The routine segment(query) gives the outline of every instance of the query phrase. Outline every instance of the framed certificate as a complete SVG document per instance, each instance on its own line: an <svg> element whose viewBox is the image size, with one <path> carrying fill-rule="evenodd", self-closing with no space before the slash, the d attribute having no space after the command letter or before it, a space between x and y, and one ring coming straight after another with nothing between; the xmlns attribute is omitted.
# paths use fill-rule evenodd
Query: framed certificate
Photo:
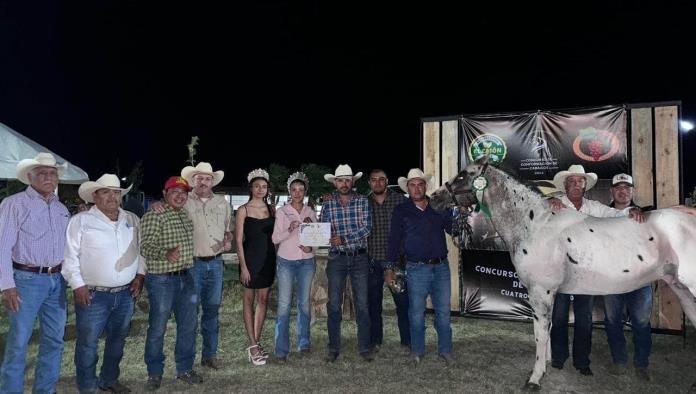
<svg viewBox="0 0 696 394"><path fill-rule="evenodd" d="M305 246L321 247L322 246L330 246L331 230L330 223L301 223L299 229L299 239L300 245Z"/></svg>

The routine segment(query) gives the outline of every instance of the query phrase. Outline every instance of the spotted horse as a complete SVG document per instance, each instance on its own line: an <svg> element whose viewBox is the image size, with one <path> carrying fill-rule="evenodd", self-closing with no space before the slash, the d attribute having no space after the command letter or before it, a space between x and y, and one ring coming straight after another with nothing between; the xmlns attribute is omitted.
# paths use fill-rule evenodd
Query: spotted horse
<svg viewBox="0 0 696 394"><path fill-rule="evenodd" d="M524 387L528 390L538 390L550 356L550 342L551 314L556 293L599 295L625 293L642 287L658 279L664 279L676 294L689 320L696 326L696 241L696 217L675 209L660 209L646 213L646 220L643 224L627 218L593 218L570 208L553 212L548 202L538 191L530 189L502 170L488 164L488 159L484 157L470 164L456 176L433 193L430 202L435 209L443 209L455 205L467 208L477 204L490 214L493 225L506 244L518 275L528 292L530 304L533 310L536 359L532 373Z"/></svg>

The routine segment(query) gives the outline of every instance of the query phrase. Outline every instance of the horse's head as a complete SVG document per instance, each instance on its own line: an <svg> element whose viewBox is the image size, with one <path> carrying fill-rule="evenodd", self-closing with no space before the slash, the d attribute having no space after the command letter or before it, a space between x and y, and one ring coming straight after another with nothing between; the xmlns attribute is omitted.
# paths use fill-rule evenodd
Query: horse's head
<svg viewBox="0 0 696 394"><path fill-rule="evenodd" d="M485 156L468 165L452 179L436 190L432 193L430 202L435 209L443 209L455 205L462 207L468 207L474 205L476 201L475 193L473 191L472 184L473 180L484 173L488 166L488 157Z"/></svg>

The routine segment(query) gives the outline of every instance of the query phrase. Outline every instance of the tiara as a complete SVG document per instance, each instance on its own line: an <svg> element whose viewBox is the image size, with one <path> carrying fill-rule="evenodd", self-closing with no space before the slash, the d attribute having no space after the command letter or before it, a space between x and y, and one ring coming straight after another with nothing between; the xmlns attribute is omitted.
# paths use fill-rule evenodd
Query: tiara
<svg viewBox="0 0 696 394"><path fill-rule="evenodd" d="M306 175L302 172L298 171L290 175L287 181L287 185L288 191L290 191L290 187L293 182L297 180L301 181L304 183L305 187L305 191L307 191L309 186L309 181Z"/></svg>
<svg viewBox="0 0 696 394"><path fill-rule="evenodd" d="M269 173L264 170L259 168L252 171L248 174L247 179L248 182L251 182L252 179L257 178L263 178L267 181L269 181Z"/></svg>

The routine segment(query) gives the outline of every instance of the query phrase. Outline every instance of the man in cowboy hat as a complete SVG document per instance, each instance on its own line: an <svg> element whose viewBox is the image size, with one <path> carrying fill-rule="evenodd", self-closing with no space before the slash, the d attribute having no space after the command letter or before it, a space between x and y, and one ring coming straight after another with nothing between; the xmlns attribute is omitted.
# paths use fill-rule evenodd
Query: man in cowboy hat
<svg viewBox="0 0 696 394"><path fill-rule="evenodd" d="M450 299L451 293L450 270L447 258L447 248L444 232L452 233L452 216L450 211L437 211L430 206L426 193L432 178L424 174L422 170L415 168L410 170L407 176L398 178L398 185L409 194L409 200L396 207L393 212L388 242L387 260L391 266L397 262L401 254L405 254L408 286L411 351L411 358L415 364L419 363L425 352L425 312L427 295L430 295L435 315L435 326L438 336L438 353L440 358L447 363L452 362L452 335L450 321ZM385 276L387 280L393 280L393 272L391 277Z"/></svg>
<svg viewBox="0 0 696 394"><path fill-rule="evenodd" d="M370 345L370 319L368 310L367 295L368 278L367 239L371 231L372 223L369 204L367 198L352 191L353 183L362 176L361 171L354 175L349 165L339 165L334 174L325 174L324 179L333 183L336 189L331 199L322 204L320 222L331 223L331 243L326 271L328 282L328 317L329 351L325 361L334 362L340 353L341 339L341 309L347 276L350 276L353 293L353 301L356 310L358 329L358 349L361 356L367 361L374 360L374 355Z"/></svg>
<svg viewBox="0 0 696 394"><path fill-rule="evenodd" d="M557 293L555 298L552 319L551 339L552 353L552 367L562 370L565 360L569 357L568 344L568 318L570 302L572 298L575 321L574 326L573 357L573 365L582 375L594 375L589 367L590 361L589 357L591 346L593 297L589 295L573 295L561 293ZM574 209L587 215L597 217L615 217L628 216L639 222L644 222L644 217L639 208L628 208L621 210L609 207L597 201L586 199L584 196L585 192L595 186L598 176L594 173L586 173L582 165L571 165L567 171L560 171L554 176L553 183L558 190L564 190L565 194L559 199L552 199L551 204L554 209L565 207Z"/></svg>
<svg viewBox="0 0 696 394"><path fill-rule="evenodd" d="M4 199L0 205L0 288L4 304L9 313L9 330L5 340L5 350L0 373L0 392L23 392L26 350L38 314L41 326L38 355L33 392L55 392L55 386L59 378L66 313L65 282L60 274L65 244L65 233L69 219L69 212L54 193L57 187L60 175L66 170L67 164L59 165L51 153L39 153L35 158L22 160L17 165L16 176L23 183L29 185L25 191Z"/></svg>
<svg viewBox="0 0 696 394"><path fill-rule="evenodd" d="M131 390L119 382L119 367L134 308L134 299L139 296L143 283L146 268L144 259L139 255L139 219L134 213L123 210L120 206L122 198L131 188L121 188L118 176L111 174L105 174L94 182L85 182L78 188L78 193L85 202L95 204L87 211L73 216L69 223L62 274L73 290L75 303L77 338L75 350L76 380L79 393L96 393L98 389L119 393L127 393ZM104 330L106 334L103 361L99 378L96 377L97 352L99 337Z"/></svg>
<svg viewBox="0 0 696 394"><path fill-rule="evenodd" d="M147 260L147 272L145 283L150 301L149 322L145 346L145 361L147 365L148 379L145 388L148 392L157 390L161 384L165 358L163 350L165 332L170 315L174 313L177 326L175 352L177 379L189 384L201 383L204 379L193 370L195 355L196 328L197 318L196 313L198 302L192 272L194 248L193 239L193 223L184 208L191 188L183 177L172 176L165 183L163 193L165 201L164 211L160 213L152 210L144 215L141 222L142 235L141 242L141 253Z"/></svg>
<svg viewBox="0 0 696 394"><path fill-rule="evenodd" d="M201 365L214 369L220 369L223 364L217 356L219 329L218 318L222 295L224 264L222 257L223 252L231 249L232 231L232 208L222 195L214 194L213 188L224 179L224 171L214 171L210 163L200 162L195 166L187 166L182 169L181 176L194 188L189 194L184 208L193 222L194 265L191 271L202 311L200 324L202 339L202 350ZM160 213L164 208L162 204L154 203L152 209Z"/></svg>
<svg viewBox="0 0 696 394"><path fill-rule="evenodd" d="M605 308L605 329L613 361L609 372L615 374L622 374L626 369L628 362L623 325L624 309L627 309L630 316L634 347L634 364L636 376L641 380L646 381L652 380L647 370L652 343L650 321L653 294L651 284L627 293L604 296ZM633 179L630 175L622 173L615 175L612 179L611 190L612 200L609 206L620 210L634 206L633 198L634 190Z"/></svg>
<svg viewBox="0 0 696 394"><path fill-rule="evenodd" d="M371 346L377 351L383 342L383 328L382 309L385 279L384 267L387 262L387 246L392 214L395 207L408 200L403 194L391 191L388 187L388 179L384 170L375 169L370 172L368 180L371 192L367 197L371 207L373 227L368 239L369 274L368 283L368 298L371 332ZM397 314L401 345L410 347L410 331L408 317L408 294L406 290L400 293L392 292ZM389 275L386 282L389 283Z"/></svg>
<svg viewBox="0 0 696 394"><path fill-rule="evenodd" d="M218 318L222 294L224 263L222 257L222 253L231 249L232 231L232 210L230 204L225 200L224 196L213 193L213 187L220 183L224 177L224 172L220 170L214 172L210 163L200 162L194 167L188 166L181 170L181 176L193 186L193 190L189 193L189 197L184 208L193 222L194 238L194 264L192 272L202 312L200 324L202 339L202 350L201 365L217 370L223 365L217 357L217 353L219 330Z"/></svg>

